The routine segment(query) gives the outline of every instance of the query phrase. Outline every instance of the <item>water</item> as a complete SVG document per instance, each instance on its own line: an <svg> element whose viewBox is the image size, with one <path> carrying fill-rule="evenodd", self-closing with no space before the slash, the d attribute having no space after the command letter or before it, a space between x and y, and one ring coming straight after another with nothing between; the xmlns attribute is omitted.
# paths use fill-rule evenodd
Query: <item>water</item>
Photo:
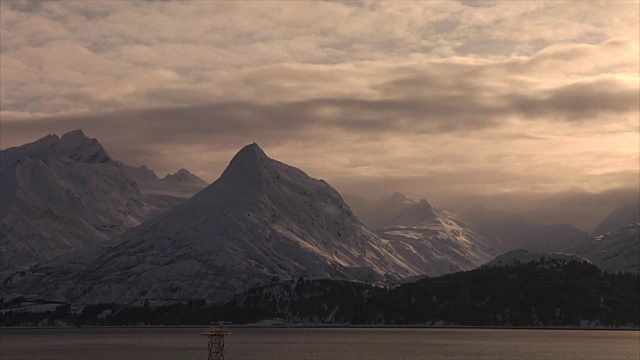
<svg viewBox="0 0 640 360"><path fill-rule="evenodd" d="M351 359L514 359L522 360L543 359L640 359L640 331L560 330L452 329L374 329L344 328L340 329L232 328L232 334L226 340L226 360L258 359L262 360ZM153 360L207 359L207 337L199 335L203 328L88 328L84 329L0 329L0 358L4 360L57 359L73 360L122 359L155 359Z"/></svg>

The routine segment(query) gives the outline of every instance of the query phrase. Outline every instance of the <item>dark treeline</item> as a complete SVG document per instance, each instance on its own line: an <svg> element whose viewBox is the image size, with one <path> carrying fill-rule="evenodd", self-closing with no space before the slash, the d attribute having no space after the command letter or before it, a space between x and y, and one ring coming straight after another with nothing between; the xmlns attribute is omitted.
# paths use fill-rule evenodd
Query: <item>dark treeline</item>
<svg viewBox="0 0 640 360"><path fill-rule="evenodd" d="M289 323L308 323L378 325L404 325L415 324L438 325L501 326L640 326L640 276L629 273L609 274L586 262L547 260L507 267L485 268L426 279L392 288L345 281L296 279L286 282L279 282L252 290L223 305L207 305L204 300L194 300L172 305L154 306L154 300L146 301L144 306L130 307L112 304L87 305L81 310L72 308L69 304L58 304L53 311L37 312L22 312L11 309L19 305L20 299L0 304L3 308L0 319L1 326L25 326L72 325L77 326L110 325L207 325L222 320L240 324L254 323L264 319L277 319Z"/></svg>

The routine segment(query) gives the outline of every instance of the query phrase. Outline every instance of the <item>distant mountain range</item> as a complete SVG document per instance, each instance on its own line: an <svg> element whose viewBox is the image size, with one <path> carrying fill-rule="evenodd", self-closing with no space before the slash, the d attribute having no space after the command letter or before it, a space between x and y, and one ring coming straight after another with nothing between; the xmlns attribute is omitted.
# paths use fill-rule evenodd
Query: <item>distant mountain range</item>
<svg viewBox="0 0 640 360"><path fill-rule="evenodd" d="M458 271L473 269L514 248L497 238L482 236L476 226L462 219L454 213L442 209L424 199L417 202L409 199L402 193L396 192L390 196L381 200L378 204L372 206L361 215L379 237L389 242L396 252L404 256L412 258L411 263L416 266L416 271L429 276L435 276Z"/></svg>
<svg viewBox="0 0 640 360"><path fill-rule="evenodd" d="M630 203L622 205L613 210L597 227L592 234L594 236L604 235L608 233L613 233L622 228L640 223L640 203L637 198L635 201L631 201Z"/></svg>
<svg viewBox="0 0 640 360"><path fill-rule="evenodd" d="M174 174L169 174L161 179L157 176L153 170L149 169L144 165L138 167L128 166L126 168L127 173L135 180L139 187L144 201L164 211L168 210L192 196L206 187L208 183L194 174L183 168Z"/></svg>
<svg viewBox="0 0 640 360"><path fill-rule="evenodd" d="M529 221L519 216L496 210L490 210L482 206L476 206L460 212L466 219L479 227L479 231L483 236L501 239L515 248L524 249L533 252L546 252L550 253L563 252L589 239L589 234L568 224L540 224Z"/></svg>
<svg viewBox="0 0 640 360"><path fill-rule="evenodd" d="M640 273L640 225L636 223L599 236L595 236L588 240L568 250L569 253L580 255L590 260L604 270L611 272L627 272Z"/></svg>
<svg viewBox="0 0 640 360"><path fill-rule="evenodd" d="M539 224L526 220L519 216L496 210L491 210L481 206L477 206L463 210L458 214L436 207L426 200L415 202L406 198L403 194L396 192L390 196L375 200L369 200L353 197L346 197L347 201L353 205L354 210L366 226L376 230L377 234L389 233L394 225L414 226L420 224L425 225L430 223L453 224L467 235L479 240L471 243L485 243L485 254L494 255L489 260L485 255L477 265L483 264L497 255L513 249L523 249L533 252L553 253L565 251L589 239L589 234L567 224ZM439 229L433 228L431 234L440 234ZM421 237L429 237L426 232ZM450 235L457 232L449 231Z"/></svg>
<svg viewBox="0 0 640 360"><path fill-rule="evenodd" d="M79 130L58 137L51 135L30 144L2 151L2 195L0 248L2 257L3 300L24 297L75 304L112 303L130 305L181 303L192 301L221 304L255 287L296 277L336 279L388 285L433 276L474 269L509 251L497 261L510 262L530 259L529 252L552 253L569 250L574 255L545 255L545 259L566 260L581 256L608 271L640 272L638 226L627 227L593 238L569 225L541 225L501 212L478 208L466 210L464 218L424 200L414 201L399 193L369 203L350 200L358 207L356 216L337 191L324 181L313 179L300 170L268 157L256 143L247 145L235 155L219 179L210 185L184 168L161 179L147 166L128 166L113 160L96 140L87 137ZM612 224L626 220L623 211L606 222ZM28 268L13 268L36 263Z"/></svg>

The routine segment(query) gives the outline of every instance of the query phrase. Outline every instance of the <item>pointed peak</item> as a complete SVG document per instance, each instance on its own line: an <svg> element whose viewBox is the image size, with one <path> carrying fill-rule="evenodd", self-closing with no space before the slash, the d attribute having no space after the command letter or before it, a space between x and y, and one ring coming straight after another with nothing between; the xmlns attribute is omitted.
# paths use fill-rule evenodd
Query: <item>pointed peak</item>
<svg viewBox="0 0 640 360"><path fill-rule="evenodd" d="M67 140L79 138L88 138L81 129L75 129L77 130L73 130L62 135L61 140Z"/></svg>
<svg viewBox="0 0 640 360"><path fill-rule="evenodd" d="M440 210L436 205L425 199L421 199L417 204L417 208L427 213L435 216L435 213Z"/></svg>
<svg viewBox="0 0 640 360"><path fill-rule="evenodd" d="M137 166L126 166L128 172L130 176L134 178L138 183L142 183L159 180L159 178L155 172L144 165L136 167Z"/></svg>
<svg viewBox="0 0 640 360"><path fill-rule="evenodd" d="M242 153L253 153L265 156L266 158L266 155L259 145L255 142L252 143L245 146L238 152L236 156Z"/></svg>
<svg viewBox="0 0 640 360"><path fill-rule="evenodd" d="M265 174L271 171L272 165L272 161L256 143L252 143L243 147L232 159L220 178L238 183L240 182L246 185L251 184L255 185L260 183Z"/></svg>
<svg viewBox="0 0 640 360"><path fill-rule="evenodd" d="M385 202L388 204L395 204L399 205L408 204L414 204L414 200L413 202L412 200L407 198L403 193L396 191L388 197L387 197Z"/></svg>
<svg viewBox="0 0 640 360"><path fill-rule="evenodd" d="M407 200L409 200L408 199L403 193L396 191L390 196L390 199Z"/></svg>
<svg viewBox="0 0 640 360"><path fill-rule="evenodd" d="M112 160L97 139L87 137L81 129L77 129L64 134L60 139L58 146L59 149L63 154L71 159L82 162L97 163L101 163L108 162Z"/></svg>
<svg viewBox="0 0 640 360"><path fill-rule="evenodd" d="M184 168L182 168L173 174L168 174L161 180L166 181L173 182L192 183L196 183L207 184L207 182L200 178L196 175Z"/></svg>
<svg viewBox="0 0 640 360"><path fill-rule="evenodd" d="M259 162L269 159L267 156L257 143L253 143L245 146L233 157L229 166L239 165L248 162L252 163Z"/></svg>

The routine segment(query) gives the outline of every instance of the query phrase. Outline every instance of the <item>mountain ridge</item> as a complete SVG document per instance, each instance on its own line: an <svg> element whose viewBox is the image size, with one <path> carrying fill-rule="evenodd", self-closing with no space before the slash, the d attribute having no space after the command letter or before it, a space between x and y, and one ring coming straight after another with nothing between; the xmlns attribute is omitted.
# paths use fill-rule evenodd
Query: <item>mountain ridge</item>
<svg viewBox="0 0 640 360"><path fill-rule="evenodd" d="M1 267L20 266L49 260L56 256L87 246L98 246L124 231L157 213L157 209L145 203L135 182L125 172L122 164L112 159L96 139L87 137L81 130L75 130L61 136L49 135L25 145L0 151L2 172L0 183L2 195L0 247Z"/></svg>
<svg viewBox="0 0 640 360"><path fill-rule="evenodd" d="M491 210L481 205L463 210L460 214L479 227L480 232L485 236L499 238L517 248L525 249L534 252L548 253L565 252L570 248L579 244L589 238L589 234L568 224L554 224L548 225L535 223L527 220L520 216L497 210Z"/></svg>
<svg viewBox="0 0 640 360"><path fill-rule="evenodd" d="M454 213L443 209L425 199L414 201L397 191L387 197L382 199L363 214L365 224L372 227L377 235L387 241L400 254L412 259L410 262L418 272L431 277L462 270L470 270L490 261L497 256L514 248L499 240L482 236L477 228Z"/></svg>
<svg viewBox="0 0 640 360"><path fill-rule="evenodd" d="M91 303L108 301L131 303L149 298L167 300L205 298L211 302L225 301L238 292L270 281L274 278L289 278L293 276L340 278L374 282L418 275L396 255L391 247L364 227L335 190L326 183L309 177L303 171L267 157L257 144L251 144L238 152L218 180L189 199L155 218L125 232L117 244L98 253L40 266L29 276L14 282L17 291L47 293L55 297L81 303ZM44 286L41 275L48 279Z"/></svg>

